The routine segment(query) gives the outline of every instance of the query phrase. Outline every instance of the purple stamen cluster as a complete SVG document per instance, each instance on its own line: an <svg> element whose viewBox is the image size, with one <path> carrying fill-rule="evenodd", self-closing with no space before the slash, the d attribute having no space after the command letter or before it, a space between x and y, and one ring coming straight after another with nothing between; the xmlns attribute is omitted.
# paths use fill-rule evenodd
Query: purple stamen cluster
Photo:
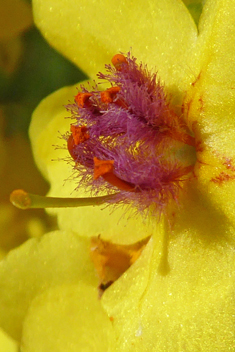
<svg viewBox="0 0 235 352"><path fill-rule="evenodd" d="M70 142L69 151L75 162L75 169L79 171L79 182L78 187L85 187L97 195L101 192L111 193L118 192L115 198L115 202L135 205L141 211L149 210L155 212L161 212L170 199L177 200L182 181L186 179L190 169L177 159L175 152L179 146L180 135L185 134L186 127L182 119L172 111L164 89L159 80L156 73L149 72L144 64L138 65L129 52L126 57L126 62L121 63L121 70L106 64L106 74L99 73L98 78L110 83L111 87L119 87L118 92L107 102L102 96L100 91L96 88L90 92L82 86L82 94L91 93L83 104L78 104L75 96L75 104L66 106L76 121L73 125L77 127L85 127L89 138L79 143L70 138L70 133L64 137ZM113 160L113 174L126 183L133 185L134 191L125 191L108 182L102 176L94 180L94 157L103 160Z"/></svg>

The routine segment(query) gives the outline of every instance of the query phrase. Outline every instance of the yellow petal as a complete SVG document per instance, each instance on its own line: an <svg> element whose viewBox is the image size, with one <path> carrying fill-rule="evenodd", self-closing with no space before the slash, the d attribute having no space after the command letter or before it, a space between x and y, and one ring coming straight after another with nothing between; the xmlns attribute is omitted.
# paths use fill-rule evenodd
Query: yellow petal
<svg viewBox="0 0 235 352"><path fill-rule="evenodd" d="M137 352L147 351L166 352L185 351L189 352L202 351L209 352L235 350L234 333L235 320L234 311L235 307L234 298L235 281L234 272L234 242L232 238L233 234L228 225L225 221L221 222L223 216L209 208L203 194L193 186L194 190L185 201L180 213L176 214L175 225L169 235L168 260L169 272L162 275L160 269L162 258L163 249L162 245L164 228L159 226L159 231L147 245L138 261L134 263L130 269L105 292L102 298L103 305L108 314L113 316L113 321L118 340L118 347L113 346L113 351L124 352L135 350Z"/></svg>
<svg viewBox="0 0 235 352"><path fill-rule="evenodd" d="M95 351L99 352L108 351L113 339L113 330L111 321L104 311L97 297L97 291L94 287L90 287L79 281L76 285L61 286L50 289L35 298L31 305L24 322L22 344L25 352L30 352L53 351L60 352Z"/></svg>
<svg viewBox="0 0 235 352"><path fill-rule="evenodd" d="M16 352L18 351L18 347L15 341L12 339L4 332L0 329L0 340L1 352Z"/></svg>
<svg viewBox="0 0 235 352"><path fill-rule="evenodd" d="M95 276L94 269L91 263L89 255L89 241L77 238L72 233L61 232L57 231L44 236L41 240L35 239L30 240L8 254L6 258L1 261L0 266L0 326L11 336L20 342L21 336L22 326L28 309L34 298L48 289L62 284L67 285L78 283L79 280L83 280L84 284L97 286L97 280Z"/></svg>
<svg viewBox="0 0 235 352"><path fill-rule="evenodd" d="M69 156L67 149L61 149L57 150L55 146L62 146L66 144L60 138L61 134L65 134L70 128L70 124L72 120L64 118L69 115L66 110L64 105L69 104L67 103L72 102L77 91L76 88L78 85L63 88L53 93L43 100L41 102L36 109L33 114L29 132L31 140L32 148L36 163L45 178L49 179L48 169L48 165L58 165L58 163L67 169L67 166L65 162L53 161L51 160L59 157L61 158L65 158Z"/></svg>
<svg viewBox="0 0 235 352"><path fill-rule="evenodd" d="M140 0L133 2L127 0L101 1L82 0L78 1L66 0L52 0L48 2L41 0L34 0L33 4L35 21L45 37L52 45L91 76L102 70L105 63L109 63L111 57L119 51L127 52L132 48L134 56L159 72L160 78L169 85L184 86L190 78L191 74L188 68L187 61L191 55L197 36L197 30L192 18L183 3L171 0L151 1Z"/></svg>
<svg viewBox="0 0 235 352"><path fill-rule="evenodd" d="M67 160L71 159L67 150L62 150L61 147L56 149L55 145L64 145L63 140L59 139L60 135L69 131L71 120L64 117L68 115L63 105L67 104L70 98L71 102L76 92L75 86L61 89L44 99L37 108L34 113L30 129L30 133L35 159L40 169L44 175L51 183L51 189L49 195L57 197L86 197L90 195L82 189L75 192L77 185L76 180L77 174L74 174L72 166ZM125 244L136 242L152 234L156 225L156 220L153 224L149 219L144 221L140 215L133 216L133 212L126 207L119 207L113 211L112 207L105 208L101 206L94 207L90 206L89 207L60 209L52 212L57 214L60 228L76 232L80 235L91 236L100 236L105 239L112 239L113 242Z"/></svg>
<svg viewBox="0 0 235 352"><path fill-rule="evenodd" d="M234 71L235 59L235 25L234 21L235 13L235 1L229 1L219 0L217 1L207 1L204 9L199 28L198 48L195 57L200 57L200 73L188 94L187 101L189 111L188 116L190 123L196 131L196 136L201 143L203 150L198 153L198 166L196 174L200 183L204 184L206 191L210 193L215 207L222 209L226 215L235 226L234 195L235 197L235 152L234 144L235 134L235 75Z"/></svg>

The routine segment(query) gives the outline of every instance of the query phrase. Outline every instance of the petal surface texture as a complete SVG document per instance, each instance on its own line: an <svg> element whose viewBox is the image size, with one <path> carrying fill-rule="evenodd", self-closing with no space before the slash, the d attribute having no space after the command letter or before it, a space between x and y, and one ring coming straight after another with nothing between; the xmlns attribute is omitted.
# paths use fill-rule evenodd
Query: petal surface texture
<svg viewBox="0 0 235 352"><path fill-rule="evenodd" d="M59 351L57 352L69 351L67 352L86 351L91 352L95 351L99 352L108 351L109 346L112 342L112 324L108 317L103 310L97 297L97 292L94 287L90 287L80 282L75 285L70 285L63 287L60 286L46 291L42 294L36 297L31 305L24 323L22 344L26 352Z"/></svg>
<svg viewBox="0 0 235 352"><path fill-rule="evenodd" d="M58 231L46 235L40 239L31 239L16 249L11 251L0 263L0 293L0 307L1 312L0 319L1 324L8 334L17 340L21 342L22 334L23 322L34 299L45 291L62 285L64 287L77 284L78 286L81 280L83 286L94 287L98 284L95 276L94 269L89 256L89 241L76 237L71 233ZM94 291L94 299L97 300L97 293Z"/></svg>
<svg viewBox="0 0 235 352"><path fill-rule="evenodd" d="M197 30L193 20L183 3L175 0L147 1L142 0L131 2L127 0L101 1L92 1L52 0L46 1L34 0L34 7L35 21L47 40L58 50L91 76L103 69L104 63L108 63L111 57L119 51L128 52L132 47L134 56L148 65L150 69L155 67L163 81L170 85L184 86L190 77L190 71L187 66L187 61L190 57L197 38Z"/></svg>
<svg viewBox="0 0 235 352"><path fill-rule="evenodd" d="M234 206L235 188L235 145L234 141L235 129L235 75L234 71L235 57L235 25L234 21L235 11L235 1L208 1L202 16L199 28L198 46L197 50L201 53L195 57L200 57L200 70L199 74L188 93L187 101L189 108L188 114L189 124L195 127L196 135L199 133L199 140L202 141L202 152L198 152L198 160L196 172L200 184L205 186L204 191L209 193L212 204L218 209L222 210L232 224L235 225L235 210Z"/></svg>
<svg viewBox="0 0 235 352"><path fill-rule="evenodd" d="M184 214L177 217L177 226L171 234L168 250L168 262L162 255L162 240L165 229L159 225L159 231L147 245L139 260L117 281L105 292L102 298L103 305L109 315L113 317L113 322L118 340L112 351L157 351L183 351L192 352L196 351L219 352L235 349L234 334L234 242L229 235L229 229L221 229L221 220L216 213L208 214L203 197L200 193L195 192L193 197L185 203ZM215 225L213 225L207 221L209 214ZM222 231L227 234L227 239L221 236ZM198 225L199 220L201 224L201 230Z"/></svg>

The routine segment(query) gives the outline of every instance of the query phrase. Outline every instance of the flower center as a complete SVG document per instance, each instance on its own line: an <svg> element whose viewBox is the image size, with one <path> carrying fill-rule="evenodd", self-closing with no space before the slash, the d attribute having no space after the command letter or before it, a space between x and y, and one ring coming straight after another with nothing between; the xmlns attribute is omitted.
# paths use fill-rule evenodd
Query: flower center
<svg viewBox="0 0 235 352"><path fill-rule="evenodd" d="M141 211L150 207L156 211L163 209L170 199L177 199L180 188L193 169L193 165L188 165L177 156L178 151L186 146L195 147L195 139L181 116L177 115L172 108L164 89L157 77L156 73L150 73L144 64L137 65L136 59L129 54L125 55L119 54L113 57L112 62L113 66L106 65L106 74L99 73L97 77L112 85L107 89L101 91L97 89L90 91L83 87L81 92L76 95L74 104L66 106L76 121L71 127L71 133L63 137L67 140L68 151L75 162L75 167L80 176L79 187L88 187L97 194L101 190L109 194L119 191L118 196L115 197L115 202L134 203Z"/></svg>
<svg viewBox="0 0 235 352"><path fill-rule="evenodd" d="M15 192L11 197L14 204L22 208L31 207L49 207L93 205L108 203L120 203L133 205L142 212L148 210L154 213L163 211L171 200L177 200L184 183L191 177L194 166L194 162L187 161L183 156L187 147L191 155L195 149L195 139L181 115L176 114L164 87L161 83L156 74L149 71L146 65L137 64L137 60L128 53L127 55L118 54L113 57L111 65L106 65L106 73L99 73L98 78L111 86L101 92L96 85L91 92L82 85L81 90L76 96L74 104L66 105L76 123L70 125L70 132L64 135L70 155L74 161L74 167L78 175L78 188L84 187L97 196L90 198L65 199L47 198L27 194L22 191Z"/></svg>

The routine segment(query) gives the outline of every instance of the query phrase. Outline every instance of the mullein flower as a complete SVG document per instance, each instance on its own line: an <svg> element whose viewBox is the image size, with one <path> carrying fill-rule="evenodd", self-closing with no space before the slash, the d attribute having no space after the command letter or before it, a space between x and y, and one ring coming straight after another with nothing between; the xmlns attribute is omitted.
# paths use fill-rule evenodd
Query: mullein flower
<svg viewBox="0 0 235 352"><path fill-rule="evenodd" d="M2 264L1 275L0 303L2 308L1 325L24 346L25 350L82 350L83 346L96 351L225 351L234 349L234 211L233 202L235 186L234 181L234 76L233 72L234 52L234 2L223 0L207 0L199 24L199 35L192 19L182 3L168 0L154 3L139 2L132 5L121 2L116 3L78 2L51 1L50 6L38 0L35 4L35 15L38 24L52 43L92 76L111 56L110 51L128 52L131 46L137 62L129 55L114 69L108 66L108 73L99 75L113 84L101 88L101 93L85 84L83 90L76 95L75 104L67 104L77 92L75 87L64 88L44 100L35 112L30 131L36 160L42 172L52 182L50 196L78 195L79 201L87 204L90 189L94 198L99 195L102 206L61 209L56 209L61 231L47 235L40 241L34 239L12 252ZM158 72L154 91L159 93L163 116L172 116L162 129L156 126L156 136L151 134L152 125L157 122L151 116L151 105L146 107L145 100L134 99L132 83L123 79L122 74L137 66L140 72L146 63L151 72ZM149 162L152 156L162 175L160 165L167 172L175 167L182 171L179 180L173 177L174 191L151 197L139 179L139 169L146 160L147 173L143 176L149 181ZM92 255L98 263L98 273L114 280L110 272L112 258L111 253L127 260L129 269L113 283L106 282L106 289L100 301L96 298L94 269L88 255L89 241L87 237L92 237ZM141 148L147 148L146 159L135 161L138 166L137 175L132 175L133 169L121 174L119 167L126 159L126 153L131 152L128 161L136 158ZM134 132L129 139L125 138L126 128L119 137L115 130L123 121L123 115L134 118L129 127L136 130L143 126L136 142ZM133 217L128 205L111 209L103 204L114 203L115 197L123 203L130 201L137 205L138 214ZM105 161L108 171L130 187L124 190L108 178L100 161ZM114 152L120 138L124 138L128 146L120 165L118 152ZM70 149L52 149L51 144L58 145L58 130ZM110 117L114 110L117 124L102 127L102 118ZM65 118L64 104L74 116L70 132L70 120ZM146 125L138 112L142 110L150 117ZM142 214L156 203L156 207L147 218ZM32 198L36 202L48 202L43 198ZM162 154L152 152L156 145ZM77 178L78 170L85 177ZM32 200L25 194L26 203ZM135 244L146 239L142 246ZM129 82L129 90L122 89ZM161 217L155 212L160 208ZM105 144L103 136L107 132Z"/></svg>

